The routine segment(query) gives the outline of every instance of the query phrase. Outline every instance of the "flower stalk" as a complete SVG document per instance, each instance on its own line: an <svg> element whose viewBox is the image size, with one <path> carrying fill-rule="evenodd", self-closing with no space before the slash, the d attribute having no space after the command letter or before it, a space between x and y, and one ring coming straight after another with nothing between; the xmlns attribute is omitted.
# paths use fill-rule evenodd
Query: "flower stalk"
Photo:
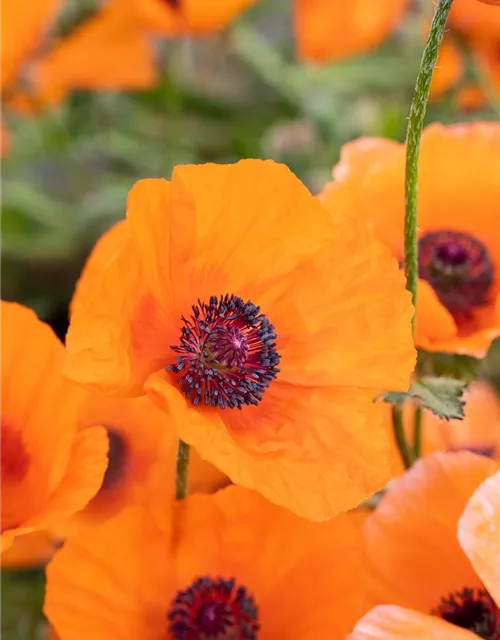
<svg viewBox="0 0 500 640"><path fill-rule="evenodd" d="M406 278L406 288L411 294L415 311L412 320L412 332L415 333L418 272L418 173L421 138L432 78L436 64L447 21L453 0L439 0L437 6L421 61L409 114L406 138L405 193L404 244L404 263ZM393 407L392 416L394 435L404 464L407 469L420 454L421 426L421 415L417 413L414 428L414 447L410 446L405 436L401 405Z"/></svg>
<svg viewBox="0 0 500 640"><path fill-rule="evenodd" d="M188 492L188 476L189 462L190 446L179 438L176 459L176 499L181 500L187 496Z"/></svg>
<svg viewBox="0 0 500 640"><path fill-rule="evenodd" d="M418 172L420 145L422 132L432 78L448 17L453 0L439 0L422 57L409 114L406 138L405 199L404 263L407 281L407 289L411 292L413 304L416 310L417 294L418 266L417 218ZM415 327L415 313L412 322L413 332Z"/></svg>

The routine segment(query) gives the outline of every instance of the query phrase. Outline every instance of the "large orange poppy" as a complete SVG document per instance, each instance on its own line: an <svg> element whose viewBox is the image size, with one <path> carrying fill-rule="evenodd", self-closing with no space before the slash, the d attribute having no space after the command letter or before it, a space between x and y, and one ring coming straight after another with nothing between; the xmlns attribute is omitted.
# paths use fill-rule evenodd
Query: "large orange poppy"
<svg viewBox="0 0 500 640"><path fill-rule="evenodd" d="M364 53L379 46L396 28L409 4L407 0L379 0L375 3L371 0L294 0L294 19L296 43L298 54L302 59L312 62L322 62L336 60Z"/></svg>
<svg viewBox="0 0 500 640"><path fill-rule="evenodd" d="M500 124L475 122L468 124L449 126L435 124L427 127L422 136L419 176L419 243L420 275L418 291L416 339L417 346L430 351L460 353L483 357L493 339L500 334L500 237L497 232L498 206L500 199ZM334 212L340 210L356 215L371 227L401 263L403 258L404 180L405 147L395 141L375 138L363 138L343 146L340 163L333 170L334 181L325 188L321 197L325 207Z"/></svg>
<svg viewBox="0 0 500 640"><path fill-rule="evenodd" d="M374 571L373 590L374 601L387 604L376 608L361 620L350 638L357 640L420 638L428 640L473 640L479 636L487 640L497 640L500 619L500 473L490 478L495 469L494 463L486 458L468 453L436 454L417 463L405 476L398 480L365 524L365 536L369 559Z"/></svg>
<svg viewBox="0 0 500 640"><path fill-rule="evenodd" d="M238 484L257 489L273 501L315 520L356 505L384 484L390 475L388 439L380 407L371 401L380 388L406 388L415 357L408 324L412 311L403 279L388 251L359 225L339 212L333 219L286 167L268 161L248 160L232 165L179 166L174 169L172 180L142 180L132 189L127 202L127 218L100 241L76 289L67 341L66 375L105 393L135 396L148 393L160 407L168 409L182 439L196 447L202 458L214 464Z"/></svg>
<svg viewBox="0 0 500 640"><path fill-rule="evenodd" d="M94 640L191 640L203 638L245 638L249 640L284 638L326 640L345 637L364 610L364 570L361 532L348 515L341 515L326 523L312 523L270 503L254 492L233 485L211 496L191 496L175 505L174 518L167 521L177 529L163 528L151 513L138 507L129 509L105 525L68 541L48 567L45 612L59 637L64 640L80 640L83 629Z"/></svg>
<svg viewBox="0 0 500 640"><path fill-rule="evenodd" d="M104 429L96 426L77 433L77 410L81 395L72 384L61 378L60 372L64 355L63 348L48 326L38 320L32 311L17 304L2 302L2 360L1 383L2 397L1 420L1 475L2 479L1 536L2 549L9 547L17 536L39 529L49 529L84 507L100 488L106 466L107 439Z"/></svg>
<svg viewBox="0 0 500 640"><path fill-rule="evenodd" d="M133 399L113 398L90 392L79 409L78 422L80 430L98 425L105 428L109 442L107 469L100 489L83 511L75 515L59 532L68 534L78 528L99 525L129 505L144 500L150 490L160 481L167 494L173 496L175 492L175 461L177 440L168 415L159 409L146 397ZM229 479L216 468L200 459L197 453L193 452L189 472L189 491L194 492L211 492L228 484Z"/></svg>

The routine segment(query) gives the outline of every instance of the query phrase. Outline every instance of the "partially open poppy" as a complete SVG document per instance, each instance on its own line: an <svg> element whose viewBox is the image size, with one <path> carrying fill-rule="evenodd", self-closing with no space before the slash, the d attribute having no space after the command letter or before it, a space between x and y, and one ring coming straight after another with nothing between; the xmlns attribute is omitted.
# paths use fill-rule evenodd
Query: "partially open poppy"
<svg viewBox="0 0 500 640"><path fill-rule="evenodd" d="M65 350L48 326L38 320L32 311L14 303L2 302L2 349L1 468L2 490L1 521L1 537L2 549L8 548L16 537L40 529L50 529L84 507L96 493L102 482L107 460L106 454L108 445L105 431L100 427L94 427L77 432L77 410L82 396L75 386L62 378L60 373Z"/></svg>
<svg viewBox="0 0 500 640"><path fill-rule="evenodd" d="M500 168L500 124L477 122L446 127L440 124L432 124L423 132L419 168L419 279L417 309L416 345L430 351L468 354L478 357L484 356L492 340L500 334L500 235L496 232L500 184L497 178ZM342 210L364 219L402 264L403 257L404 183L405 147L392 140L364 138L344 145L340 162L333 170L334 181L325 188L321 196L324 206L333 211Z"/></svg>
<svg viewBox="0 0 500 640"><path fill-rule="evenodd" d="M351 0L347 3L343 0L294 0L294 20L296 43L298 54L302 59L312 62L323 62L336 60L364 53L379 46L395 29L408 6L408 0L377 0L376 5L370 0Z"/></svg>
<svg viewBox="0 0 500 640"><path fill-rule="evenodd" d="M88 393L79 410L78 419L79 429L86 429L97 425L105 428L109 442L107 467L100 489L83 511L75 515L59 532L72 532L77 528L99 525L131 504L141 502L156 483L160 480L166 495L175 496L175 461L177 442L175 431L171 427L168 414L160 410L146 397L132 399L107 397L94 393ZM190 491L209 493L229 484L228 478L216 468L200 459L194 451L190 461L188 486Z"/></svg>
<svg viewBox="0 0 500 640"><path fill-rule="evenodd" d="M80 640L83 627L87 635L95 640L164 640L191 640L225 638L260 640L283 638L328 640L345 637L364 610L365 583L361 533L348 515L341 515L326 523L312 523L270 503L256 493L240 487L228 487L211 496L191 496L175 505L174 518L167 521L176 529L163 529L149 511L138 507L129 509L103 526L69 540L48 567L45 612L58 635L65 640Z"/></svg>
<svg viewBox="0 0 500 640"><path fill-rule="evenodd" d="M391 604L376 607L359 622L350 638L354 640L396 639L472 640L478 636L486 640L497 640L500 619L500 473L490 477L495 471L495 464L486 458L467 453L440 454L421 460L403 477L397 481L365 524L365 537L370 562L374 571L372 586L375 602Z"/></svg>
<svg viewBox="0 0 500 640"><path fill-rule="evenodd" d="M383 486L390 476L388 439L380 406L372 403L378 389L406 389L415 358L409 325L412 309L402 275L387 250L352 219L330 215L286 167L268 161L248 160L232 165L179 166L174 169L172 180L142 180L130 191L126 218L99 242L76 289L67 341L66 375L108 394L136 396L148 393L160 407L167 409L182 439L196 447L202 458L216 465L237 484L258 489L273 501L318 521L357 504Z"/></svg>

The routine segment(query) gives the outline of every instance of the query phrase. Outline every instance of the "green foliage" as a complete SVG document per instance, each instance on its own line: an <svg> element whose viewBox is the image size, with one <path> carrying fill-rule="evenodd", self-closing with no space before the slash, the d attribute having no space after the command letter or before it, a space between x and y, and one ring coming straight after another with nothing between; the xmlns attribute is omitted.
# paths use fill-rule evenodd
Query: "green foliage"
<svg viewBox="0 0 500 640"><path fill-rule="evenodd" d="M391 392L383 394L382 398L384 402L396 405L401 403L410 398L419 402L421 406L431 411L440 418L449 420L452 419L463 419L465 402L461 398L466 387L466 383L462 381L450 378L424 377L413 383L407 392Z"/></svg>

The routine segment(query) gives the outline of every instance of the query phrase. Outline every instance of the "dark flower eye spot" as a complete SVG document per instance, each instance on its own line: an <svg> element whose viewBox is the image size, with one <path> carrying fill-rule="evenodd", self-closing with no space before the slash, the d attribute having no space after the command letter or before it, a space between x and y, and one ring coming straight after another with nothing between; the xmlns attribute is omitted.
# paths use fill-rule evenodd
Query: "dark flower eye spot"
<svg viewBox="0 0 500 640"><path fill-rule="evenodd" d="M178 380L181 389L195 406L200 403L222 409L231 408L242 409L243 405L258 405L270 383L277 377L280 358L276 348L274 327L252 302L245 302L237 296L227 294L219 297L212 296L208 304L200 301L192 307L192 315L188 318L183 317L179 344L170 348L177 354L176 362L166 367L167 371L182 375Z"/></svg>
<svg viewBox="0 0 500 640"><path fill-rule="evenodd" d="M234 578L226 579L221 578L199 577L188 588L178 591L172 602L168 613L169 631L174 640L256 640L259 628L258 619L258 611L253 598L244 587L237 585Z"/></svg>
<svg viewBox="0 0 500 640"><path fill-rule="evenodd" d="M128 447L126 442L122 435L116 430L108 426L106 430L108 438L108 463L101 487L99 492L111 489L119 483L125 472L128 458Z"/></svg>
<svg viewBox="0 0 500 640"><path fill-rule="evenodd" d="M452 315L468 313L475 308L487 304L494 277L494 266L485 245L472 235L464 232L448 230L425 233L419 240L419 277L429 282L441 302Z"/></svg>
<svg viewBox="0 0 500 640"><path fill-rule="evenodd" d="M437 616L458 627L469 630L485 640L500 640L500 610L488 592L483 589L465 588L461 591L449 594L441 600L436 610L432 611L431 614Z"/></svg>

